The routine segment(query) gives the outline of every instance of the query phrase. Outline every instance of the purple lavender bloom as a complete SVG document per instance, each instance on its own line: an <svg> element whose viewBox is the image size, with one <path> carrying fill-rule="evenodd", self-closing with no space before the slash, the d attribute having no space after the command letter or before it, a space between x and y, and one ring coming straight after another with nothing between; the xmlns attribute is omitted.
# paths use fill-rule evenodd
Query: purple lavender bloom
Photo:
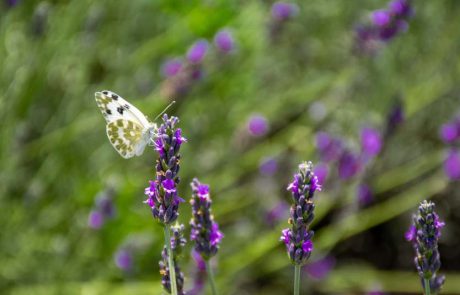
<svg viewBox="0 0 460 295"><path fill-rule="evenodd" d="M314 167L314 173L316 176L320 185L323 185L326 180L329 173L329 169L328 165L324 163L320 163Z"/></svg>
<svg viewBox="0 0 460 295"><path fill-rule="evenodd" d="M417 234L417 230L415 226L414 225L410 225L409 229L406 231L405 235L405 239L410 242L411 241L415 241L416 236Z"/></svg>
<svg viewBox="0 0 460 295"><path fill-rule="evenodd" d="M89 215L88 220L88 226L93 229L100 229L104 223L104 217L102 213L100 211L96 210L92 210Z"/></svg>
<svg viewBox="0 0 460 295"><path fill-rule="evenodd" d="M282 22L292 18L297 15L299 9L297 5L293 3L281 2L280 0L279 2L275 2L272 6L271 13L273 18L277 21Z"/></svg>
<svg viewBox="0 0 460 295"><path fill-rule="evenodd" d="M440 136L442 140L446 143L451 143L455 141L459 136L459 134L457 124L454 123L456 122L448 122L450 123L443 124L440 129Z"/></svg>
<svg viewBox="0 0 460 295"><path fill-rule="evenodd" d="M316 146L319 152L321 160L328 162L337 160L340 156L343 150L343 146L341 140L337 138L331 137L328 133L324 132L318 132L316 135Z"/></svg>
<svg viewBox="0 0 460 295"><path fill-rule="evenodd" d="M188 61L193 64L200 64L206 56L208 49L209 46L207 41L203 39L197 41L191 46L187 52L186 56Z"/></svg>
<svg viewBox="0 0 460 295"><path fill-rule="evenodd" d="M196 270L193 277L193 287L185 294L190 295L196 295L203 294L203 291L205 286L205 282L207 274L206 269L206 263L202 257L197 251L193 250L192 251L192 257L195 262L196 266Z"/></svg>
<svg viewBox="0 0 460 295"><path fill-rule="evenodd" d="M390 22L391 20L391 16L389 11L383 10L377 10L372 13L372 22L378 27L383 27L387 26Z"/></svg>
<svg viewBox="0 0 460 295"><path fill-rule="evenodd" d="M367 155L372 157L377 155L380 151L382 146L382 141L381 136L379 131L375 129L367 127L366 127L361 130L361 147L363 154Z"/></svg>
<svg viewBox="0 0 460 295"><path fill-rule="evenodd" d="M259 170L262 175L267 176L271 176L275 175L278 169L278 163L276 159L272 157L266 157L262 159L259 165Z"/></svg>
<svg viewBox="0 0 460 295"><path fill-rule="evenodd" d="M179 214L178 212L179 204L185 201L178 196L176 187L179 182L178 172L179 170L179 164L181 156L179 152L181 145L187 140L181 134L181 130L175 127L179 120L176 116L170 118L165 114L163 117L163 122L158 129L154 143L154 148L160 156L156 162L156 179L153 181L149 181L150 185L145 190L145 194L148 198L145 202L151 207L154 218L161 223L166 224L171 224L176 220Z"/></svg>
<svg viewBox="0 0 460 295"><path fill-rule="evenodd" d="M387 116L386 121L386 134L389 134L395 131L397 127L403 123L405 119L405 116L403 106L401 102L397 102L390 110Z"/></svg>
<svg viewBox="0 0 460 295"><path fill-rule="evenodd" d="M250 134L255 137L259 137L263 136L268 132L269 128L268 120L263 116L259 114L256 114L251 116L248 122L248 126L247 127Z"/></svg>
<svg viewBox="0 0 460 295"><path fill-rule="evenodd" d="M339 176L342 180L347 180L353 177L358 173L359 173L362 167L358 156L349 151L345 151L341 156L339 160L338 168L338 172Z"/></svg>
<svg viewBox="0 0 460 295"><path fill-rule="evenodd" d="M284 242L290 259L293 264L300 265L304 265L310 256L313 249L313 244L311 240L314 232L308 228L314 217L314 205L313 201L314 193L321 190L321 187L318 183L317 177L314 175L312 162L299 164L299 172L294 175L294 181L286 188L291 192L294 203L291 207L289 222L292 227L283 230L280 240Z"/></svg>
<svg viewBox="0 0 460 295"><path fill-rule="evenodd" d="M17 5L20 1L18 0L5 0L5 4L9 7L13 7Z"/></svg>
<svg viewBox="0 0 460 295"><path fill-rule="evenodd" d="M216 254L219 248L219 245L224 235L219 230L218 224L214 220L211 210L211 205L212 203L209 192L209 186L202 184L195 178L191 184L193 194L190 202L192 206L192 218L190 222L191 228L191 234L190 239L195 242L195 250L201 254L205 260L210 258Z"/></svg>
<svg viewBox="0 0 460 295"><path fill-rule="evenodd" d="M115 263L118 268L125 271L128 271L132 269L133 263L132 253L126 249L120 249L115 253L114 258Z"/></svg>
<svg viewBox="0 0 460 295"><path fill-rule="evenodd" d="M102 213L105 218L113 218L115 214L115 207L112 199L108 193L104 192L96 198L96 207L98 211Z"/></svg>
<svg viewBox="0 0 460 295"><path fill-rule="evenodd" d="M391 2L390 1L389 7L390 13L394 15L396 17L404 18L408 18L412 17L414 12L410 0L395 0Z"/></svg>
<svg viewBox="0 0 460 295"><path fill-rule="evenodd" d="M309 276L314 279L318 280L322 280L327 277L327 276L334 267L336 262L335 258L332 256L326 256L326 257L310 263L304 266L304 269Z"/></svg>
<svg viewBox="0 0 460 295"><path fill-rule="evenodd" d="M435 204L432 202L424 200L420 205L418 209L418 214L413 216L413 223L406 236L406 237L413 245L415 252L415 257L414 262L422 282L422 286L425 288L424 280L429 280L431 292L437 295L444 281L444 276L438 276L437 273L441 265L440 256L438 249L438 240L441 235L441 230L445 224L439 218L436 212L434 212Z"/></svg>
<svg viewBox="0 0 460 295"><path fill-rule="evenodd" d="M162 64L161 71L162 75L168 78L170 78L176 76L183 68L183 64L182 60L178 58L173 58L175 59L169 59Z"/></svg>
<svg viewBox="0 0 460 295"><path fill-rule="evenodd" d="M184 288L184 275L181 270L177 261L186 243L186 239L183 237L184 225L180 224L180 225L171 226L172 235L171 238L171 248L173 255L173 259L176 277L177 291L179 295L185 295ZM164 289L169 293L171 293L171 286L168 261L169 257L166 245L165 245L162 252L162 258L159 263L160 273L162 277L162 284Z"/></svg>
<svg viewBox="0 0 460 295"><path fill-rule="evenodd" d="M218 50L223 53L227 54L233 51L235 46L233 37L231 31L227 30L228 29L223 29L216 33L214 37L214 43Z"/></svg>
<svg viewBox="0 0 460 295"><path fill-rule="evenodd" d="M275 226L278 221L282 219L286 218L288 209L289 207L287 203L283 201L280 201L271 209L267 212L265 217L266 221L271 227Z"/></svg>
<svg viewBox="0 0 460 295"><path fill-rule="evenodd" d="M368 185L364 184L360 184L358 187L357 192L357 197L358 201L361 206L365 206L369 204L373 201L373 195L372 191Z"/></svg>
<svg viewBox="0 0 460 295"><path fill-rule="evenodd" d="M448 154L444 162L444 171L448 178L452 180L456 180L460 179L460 155L457 150L452 149Z"/></svg>

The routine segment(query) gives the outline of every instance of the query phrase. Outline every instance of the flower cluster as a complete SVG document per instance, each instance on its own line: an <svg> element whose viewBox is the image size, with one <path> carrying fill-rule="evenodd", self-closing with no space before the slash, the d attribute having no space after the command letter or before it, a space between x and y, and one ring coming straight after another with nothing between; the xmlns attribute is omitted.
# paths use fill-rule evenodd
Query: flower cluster
<svg viewBox="0 0 460 295"><path fill-rule="evenodd" d="M185 201L178 196L177 185L180 180L178 176L179 166L181 156L179 152L181 146L186 140L182 135L181 129L175 127L179 119L173 116L169 118L166 114L163 117L163 123L158 129L154 142L154 147L159 156L156 162L156 179L150 182L150 186L145 189L145 194L149 197L145 202L151 207L154 218L164 224L170 224L177 220L178 214L179 203Z"/></svg>
<svg viewBox="0 0 460 295"><path fill-rule="evenodd" d="M95 203L94 207L90 213L88 219L88 226L94 229L100 229L103 225L107 219L113 218L115 214L115 207L113 203L113 197L115 193L111 187L106 190L101 192L96 196Z"/></svg>
<svg viewBox="0 0 460 295"><path fill-rule="evenodd" d="M440 220L438 215L434 212L435 204L425 200L420 205L418 209L418 214L414 215L413 222L405 236L408 241L412 242L416 255L414 261L423 285L425 280L429 280L431 289L435 293L437 293L441 287L444 281L444 276L438 276L437 273L441 265L440 256L438 249L438 240L441 235L441 230L445 224Z"/></svg>
<svg viewBox="0 0 460 295"><path fill-rule="evenodd" d="M210 47L209 42L204 39L199 39L189 47L185 55L185 58L174 58L166 60L161 67L161 72L165 79L162 86L162 92L164 96L170 99L177 99L189 92L193 85L203 77L204 69L203 63L209 51ZM214 37L214 44L219 54L229 54L233 52L235 48L235 43L232 32L228 29L219 30Z"/></svg>
<svg viewBox="0 0 460 295"><path fill-rule="evenodd" d="M174 265L176 277L177 290L179 295L184 295L184 275L181 270L177 262L177 258L181 255L181 252L186 243L186 240L183 236L184 227L182 224L180 225L171 226L172 235L171 240L171 245L173 256ZM165 245L162 252L162 259L159 263L160 273L162 277L162 284L165 290L169 293L171 293L171 285L169 268L168 261L168 253L166 245Z"/></svg>
<svg viewBox="0 0 460 295"><path fill-rule="evenodd" d="M321 186L318 184L318 180L314 174L311 162L299 164L299 172L294 175L294 181L286 188L291 192L293 201L290 211L289 223L291 224L291 228L287 228L283 230L280 240L285 243L289 258L293 264L300 265L304 265L310 256L313 249L312 239L314 232L308 228L314 217L314 210L315 206L313 202L314 193L321 190Z"/></svg>
<svg viewBox="0 0 460 295"><path fill-rule="evenodd" d="M446 156L444 162L444 171L448 178L452 180L460 180L460 153L456 147L456 146L460 141L460 116L456 116L455 118L444 124L440 127L439 134L441 139L445 144L449 146L449 151Z"/></svg>
<svg viewBox="0 0 460 295"><path fill-rule="evenodd" d="M190 239L195 242L195 250L201 254L204 259L208 259L216 254L219 248L219 245L224 235L219 230L219 225L215 222L211 212L211 204L212 202L210 197L209 186L201 183L196 179L194 179L191 184L193 195L190 201L192 208L192 218L190 222L191 228L191 234Z"/></svg>
<svg viewBox="0 0 460 295"><path fill-rule="evenodd" d="M371 15L371 23L367 25L358 25L355 30L356 48L359 53L370 54L374 54L386 42L390 41L399 33L407 31L408 27L408 20L413 16L414 12L413 8L411 4L411 0L394 0L389 3L388 8L374 11Z"/></svg>

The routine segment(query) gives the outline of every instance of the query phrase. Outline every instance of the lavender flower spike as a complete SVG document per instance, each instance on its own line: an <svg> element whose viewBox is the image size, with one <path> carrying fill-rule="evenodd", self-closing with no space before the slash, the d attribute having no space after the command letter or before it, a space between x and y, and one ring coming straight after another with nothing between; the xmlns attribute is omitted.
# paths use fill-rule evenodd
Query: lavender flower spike
<svg viewBox="0 0 460 295"><path fill-rule="evenodd" d="M181 135L181 129L175 127L179 120L177 117L169 117L165 114L162 119L164 123L159 126L157 136L154 142L154 147L159 156L156 162L156 179L150 182L150 186L145 189L145 194L149 197L145 202L151 207L152 213L155 219L166 225L171 224L176 220L179 214L178 212L179 204L185 201L178 196L177 185L180 180L178 176L179 168L179 164L181 156L179 153L181 145L187 140Z"/></svg>
<svg viewBox="0 0 460 295"><path fill-rule="evenodd" d="M170 240L173 257L176 278L177 288L177 295L184 295L184 275L181 271L179 265L178 267L177 258L181 255L182 250L186 243L186 239L183 237L184 225L179 225L171 226L172 236ZM169 267L168 260L169 258L167 248L165 245L162 252L162 259L159 263L160 273L162 277L162 284L165 290L171 295L171 285Z"/></svg>
<svg viewBox="0 0 460 295"><path fill-rule="evenodd" d="M209 259L216 254L219 248L219 245L224 235L219 230L218 224L214 220L211 210L211 206L212 202L210 198L209 185L201 184L195 177L191 184L193 196L190 201L192 208L192 212L193 216L190 222L191 228L191 234L190 239L195 242L195 250L201 254L205 260Z"/></svg>
<svg viewBox="0 0 460 295"><path fill-rule="evenodd" d="M418 210L418 214L413 216L413 223L406 234L406 239L412 243L415 250L416 256L414 260L417 270L421 279L425 294L430 294L430 292L435 294L439 292L444 282L445 278L444 276L438 276L437 273L441 265L440 256L438 249L438 240L441 235L441 229L445 224L439 219L438 215L434 212L435 204L432 202L424 200L420 205Z"/></svg>
<svg viewBox="0 0 460 295"><path fill-rule="evenodd" d="M210 207L212 202L210 198L209 185L201 184L195 177L191 184L193 194L190 201L192 208L192 218L190 222L191 228L191 234L190 239L195 241L195 250L202 256L205 261L208 277L213 295L217 295L217 290L214 281L212 269L209 262L209 259L216 254L219 248L219 245L224 235L219 230L218 224L214 220Z"/></svg>
<svg viewBox="0 0 460 295"><path fill-rule="evenodd" d="M313 166L311 162L306 162L299 165L299 172L294 175L294 181L286 188L291 191L292 196L294 203L291 207L289 223L291 224L291 228L284 229L282 233L281 240L285 243L291 263L298 265L304 265L311 254L313 247L311 240L313 236L313 231L309 230L309 226L314 217L314 208L313 197L316 190L320 191L322 187L318 184L318 180L313 171Z"/></svg>
<svg viewBox="0 0 460 295"><path fill-rule="evenodd" d="M313 244L311 240L314 232L308 228L314 217L314 205L313 201L314 193L321 190L321 186L318 182L318 180L313 171L313 166L311 162L305 162L299 165L299 172L294 175L294 181L286 188L291 191L293 202L290 211L289 223L292 226L283 230L280 240L285 243L288 255L291 261L295 266L294 291L295 295L299 295L300 285L300 267L305 264L310 256L313 249Z"/></svg>

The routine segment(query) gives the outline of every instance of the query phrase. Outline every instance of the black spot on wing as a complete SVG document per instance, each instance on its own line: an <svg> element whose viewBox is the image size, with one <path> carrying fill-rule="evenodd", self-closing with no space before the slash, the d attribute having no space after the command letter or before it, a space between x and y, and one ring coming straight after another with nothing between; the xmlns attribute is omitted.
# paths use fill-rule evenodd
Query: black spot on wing
<svg viewBox="0 0 460 295"><path fill-rule="evenodd" d="M107 114L111 115L112 113L110 109L107 109L106 112Z"/></svg>
<svg viewBox="0 0 460 295"><path fill-rule="evenodd" d="M108 91L104 91L102 92L104 95L108 95Z"/></svg>
<svg viewBox="0 0 460 295"><path fill-rule="evenodd" d="M118 107L117 110L120 114L121 116L123 113L124 109L122 107Z"/></svg>
<svg viewBox="0 0 460 295"><path fill-rule="evenodd" d="M113 98L111 99L117 100L118 99L118 95L114 94L113 93L111 97Z"/></svg>
<svg viewBox="0 0 460 295"><path fill-rule="evenodd" d="M127 104L125 104L124 107L127 111L129 109L129 105Z"/></svg>

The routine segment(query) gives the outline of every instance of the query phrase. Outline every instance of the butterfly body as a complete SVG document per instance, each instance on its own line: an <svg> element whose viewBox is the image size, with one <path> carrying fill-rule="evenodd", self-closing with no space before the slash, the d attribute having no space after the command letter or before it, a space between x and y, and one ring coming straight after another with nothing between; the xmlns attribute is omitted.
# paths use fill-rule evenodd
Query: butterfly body
<svg viewBox="0 0 460 295"><path fill-rule="evenodd" d="M154 123L150 122L144 114L134 106L115 93L110 91L105 90L100 92L95 92L95 99L98 106L107 122L106 129L109 140L114 148L123 158L127 159L136 156L140 156L143 152L145 148L152 140L155 135L157 127Z"/></svg>

